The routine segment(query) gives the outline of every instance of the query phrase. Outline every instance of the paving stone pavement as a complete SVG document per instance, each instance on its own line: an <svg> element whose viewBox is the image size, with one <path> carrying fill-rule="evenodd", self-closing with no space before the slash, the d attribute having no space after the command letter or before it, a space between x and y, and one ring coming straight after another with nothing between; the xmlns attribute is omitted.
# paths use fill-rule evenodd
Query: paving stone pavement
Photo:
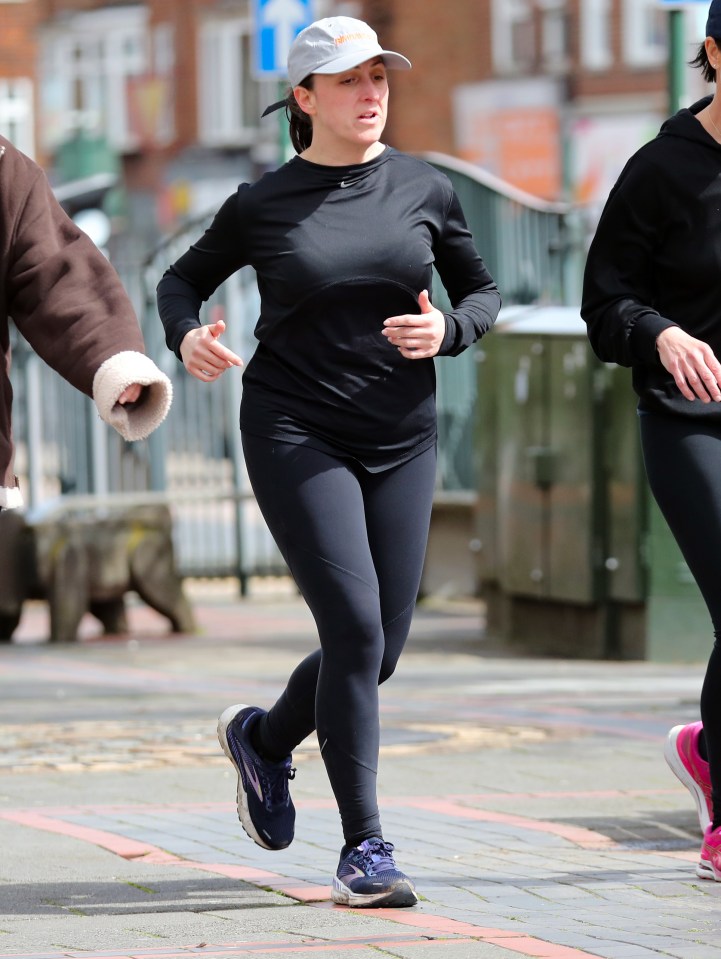
<svg viewBox="0 0 721 959"><path fill-rule="evenodd" d="M138 604L130 609L131 635L102 638L88 616L77 645L46 645L47 616L43 606L28 606L15 642L0 649L0 955L39 959L277 956L373 957L603 959L721 959L721 885L694 876L700 838L693 802L662 761L663 739L672 724L696 719L703 665L594 662L503 657L484 648L481 606L475 602L422 605L398 671L380 694L383 721L380 790L385 835L395 843L398 863L417 883L422 902L407 910L349 910L329 903L329 885L342 841L337 813L314 740L299 747L292 790L298 813L296 839L286 851L270 853L248 840L235 816L235 777L215 738L216 715L232 701L270 705L296 662L316 644L311 616L293 593L237 599L230 589L199 587L194 595L200 632L193 637L167 636L162 618Z"/></svg>

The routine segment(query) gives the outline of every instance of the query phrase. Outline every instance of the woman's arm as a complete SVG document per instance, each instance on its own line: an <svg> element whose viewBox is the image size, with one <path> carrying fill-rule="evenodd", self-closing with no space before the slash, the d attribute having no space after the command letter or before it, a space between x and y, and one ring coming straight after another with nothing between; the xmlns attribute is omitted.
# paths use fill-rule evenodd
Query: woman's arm
<svg viewBox="0 0 721 959"><path fill-rule="evenodd" d="M601 360L625 366L654 362L656 357L656 340L661 332L676 325L654 309L654 252L664 228L666 204L661 194L663 189L657 170L636 155L627 164L607 200L588 254L584 275L581 314L587 325L589 339L594 351Z"/></svg>
<svg viewBox="0 0 721 959"><path fill-rule="evenodd" d="M157 287L157 302L159 314L165 330L167 347L181 359L181 345L186 335L201 326L199 315L202 305L228 277L249 262L242 226L249 218L246 201L248 185L243 183L238 191L226 200L202 237L168 268Z"/></svg>
<svg viewBox="0 0 721 959"><path fill-rule="evenodd" d="M445 333L437 355L458 355L491 329L497 317L501 304L500 293L476 248L456 194L452 190L442 230L434 245L435 264L453 308L451 312L445 314Z"/></svg>

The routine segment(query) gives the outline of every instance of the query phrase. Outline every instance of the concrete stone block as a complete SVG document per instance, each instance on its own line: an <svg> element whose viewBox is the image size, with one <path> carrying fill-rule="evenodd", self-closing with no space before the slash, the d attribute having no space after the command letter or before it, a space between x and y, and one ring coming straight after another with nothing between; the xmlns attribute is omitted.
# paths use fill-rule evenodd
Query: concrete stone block
<svg viewBox="0 0 721 959"><path fill-rule="evenodd" d="M50 608L50 642L71 642L76 640L78 627L84 614L88 611L101 622L106 633L124 633L128 631L125 603L125 594L134 590L143 601L169 619L173 631L186 633L195 631L194 617L176 569L172 537L172 521L168 508L161 504L116 508L108 512L88 511L33 521L18 511L0 511L0 641L9 641L19 622L24 602L29 599L46 600Z"/></svg>

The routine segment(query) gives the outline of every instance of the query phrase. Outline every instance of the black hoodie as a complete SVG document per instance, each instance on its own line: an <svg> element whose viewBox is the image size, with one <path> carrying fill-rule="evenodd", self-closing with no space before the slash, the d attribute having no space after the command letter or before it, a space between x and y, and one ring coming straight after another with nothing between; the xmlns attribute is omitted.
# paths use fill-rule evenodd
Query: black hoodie
<svg viewBox="0 0 721 959"><path fill-rule="evenodd" d="M585 270L581 313L587 324L590 342L599 359L633 368L633 382L641 410L666 412L721 420L721 404L686 400L658 358L655 341L661 331L675 324L710 346L721 360L721 148L695 117L711 100L707 97L668 119L655 139L646 144L629 160L609 195L590 249Z"/></svg>

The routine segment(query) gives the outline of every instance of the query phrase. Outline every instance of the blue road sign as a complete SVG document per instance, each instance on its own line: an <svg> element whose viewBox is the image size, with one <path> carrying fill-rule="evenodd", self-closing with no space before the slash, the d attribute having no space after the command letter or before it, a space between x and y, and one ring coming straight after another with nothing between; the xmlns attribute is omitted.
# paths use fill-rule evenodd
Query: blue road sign
<svg viewBox="0 0 721 959"><path fill-rule="evenodd" d="M296 35L313 21L311 6L313 0L253 0L253 8L255 23L255 72L262 77L285 76L288 51Z"/></svg>

